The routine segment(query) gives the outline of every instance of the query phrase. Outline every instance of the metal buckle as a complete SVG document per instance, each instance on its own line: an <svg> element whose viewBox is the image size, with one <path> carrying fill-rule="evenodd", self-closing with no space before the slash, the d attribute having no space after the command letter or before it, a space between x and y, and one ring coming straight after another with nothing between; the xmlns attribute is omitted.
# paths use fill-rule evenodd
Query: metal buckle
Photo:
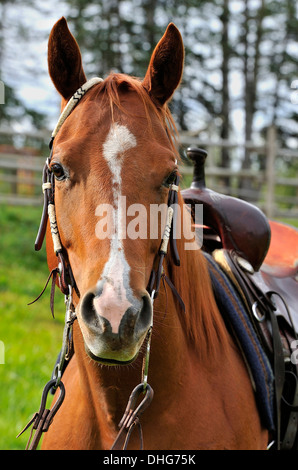
<svg viewBox="0 0 298 470"><path fill-rule="evenodd" d="M254 316L257 320L257 321L261 323L262 322L264 321L266 317L265 314L261 315L259 313L257 309L258 303L256 300L252 306L252 312Z"/></svg>
<svg viewBox="0 0 298 470"><path fill-rule="evenodd" d="M154 393L153 390L149 384L147 384L145 392L145 396L138 406L136 408L137 401L140 395L144 393L143 382L135 387L131 393L125 412L119 424L119 428L124 427L128 429L132 424L137 417L139 418L140 416L150 404L153 398Z"/></svg>

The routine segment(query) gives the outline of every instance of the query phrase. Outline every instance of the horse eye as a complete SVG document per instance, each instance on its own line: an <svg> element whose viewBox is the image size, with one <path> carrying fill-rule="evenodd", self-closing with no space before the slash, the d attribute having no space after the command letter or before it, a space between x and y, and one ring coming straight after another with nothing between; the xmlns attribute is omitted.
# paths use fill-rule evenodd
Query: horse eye
<svg viewBox="0 0 298 470"><path fill-rule="evenodd" d="M176 170L172 172L166 179L163 184L164 186L168 187L175 182L177 176L177 172Z"/></svg>
<svg viewBox="0 0 298 470"><path fill-rule="evenodd" d="M51 166L51 171L52 171L54 175L57 180L62 180L66 177L64 171L63 167L60 164L56 163Z"/></svg>

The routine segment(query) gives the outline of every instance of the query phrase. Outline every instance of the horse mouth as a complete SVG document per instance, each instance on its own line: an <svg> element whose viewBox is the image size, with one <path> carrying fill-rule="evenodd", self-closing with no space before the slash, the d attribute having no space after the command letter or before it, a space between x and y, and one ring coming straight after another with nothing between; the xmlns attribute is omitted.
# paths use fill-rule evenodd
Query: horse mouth
<svg viewBox="0 0 298 470"><path fill-rule="evenodd" d="M91 359L100 364L105 365L111 366L128 365L135 361L139 353L139 350L132 358L128 360L123 360L111 358L104 358L94 355L90 350L86 344L85 343L85 348L86 352Z"/></svg>

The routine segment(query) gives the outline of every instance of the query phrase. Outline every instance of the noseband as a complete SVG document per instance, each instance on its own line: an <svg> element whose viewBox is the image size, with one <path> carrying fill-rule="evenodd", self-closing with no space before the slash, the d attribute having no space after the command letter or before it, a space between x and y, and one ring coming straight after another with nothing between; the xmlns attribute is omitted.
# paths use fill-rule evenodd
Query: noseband
<svg viewBox="0 0 298 470"><path fill-rule="evenodd" d="M75 311L72 301L72 292L74 288L79 298L80 294L76 284L66 252L61 243L55 212L55 177L51 170L50 165L52 159L54 138L66 119L88 90L104 80L96 77L88 81L78 89L69 101L61 114L53 133L49 144L50 154L46 161L43 169L42 188L44 196L43 209L39 228L35 243L35 250L39 251L42 247L46 232L48 219L50 226L54 251L58 259L58 267L51 272L47 282L53 274L53 288L55 285L56 277L59 273L59 285L62 292L65 296L66 306L65 326L64 330L62 348L59 361L55 369L54 379L47 383L44 389L40 412L36 413L20 435L33 423L33 429L37 430L30 445L31 435L27 447L31 450L36 448L42 433L48 430L50 422L46 421L46 416L54 416L45 407L46 396L51 388L57 389L59 387L61 392L55 406L55 414L62 403L64 398L64 386L61 380L64 362L69 352L69 338L73 322L76 318ZM164 259L167 253L169 240L174 264L180 266L180 261L173 229L176 223L179 182L179 176L177 175L175 182L169 186L166 223L158 255L157 270L152 269L147 288L153 306L154 301L158 295L160 289L161 279L165 280L176 297L181 307L185 312L185 306L179 294L173 284L164 272L163 265ZM139 420L140 416L150 403L153 397L153 390L147 382L151 336L153 324L151 324L147 336L147 349L144 359L142 375L142 383L135 387L129 399L125 413L119 425L120 430L114 443L112 449L126 448L131 433L134 426L138 425L140 433L141 445L143 440ZM145 394L143 400L137 405L138 398L141 393ZM51 304L53 300L53 289L52 287Z"/></svg>

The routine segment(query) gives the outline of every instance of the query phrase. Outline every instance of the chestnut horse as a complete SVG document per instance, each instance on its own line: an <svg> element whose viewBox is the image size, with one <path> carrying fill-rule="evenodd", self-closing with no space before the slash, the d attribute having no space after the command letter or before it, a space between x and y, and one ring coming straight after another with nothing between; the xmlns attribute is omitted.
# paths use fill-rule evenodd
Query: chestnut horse
<svg viewBox="0 0 298 470"><path fill-rule="evenodd" d="M73 300L77 318L73 327L74 354L63 376L66 393L65 399L43 440L42 449L110 449L118 433L118 424L124 412L130 393L140 380L146 336L154 317L148 381L154 390L154 399L141 418L145 449L266 449L269 434L261 423L250 378L241 354L227 331L215 301L205 258L199 249L184 249L189 236L182 231L176 242L180 258L180 267L175 264L170 249L164 261L164 272L184 301L184 312L174 290L163 284L153 306L147 288L151 271L157 267L161 237L121 237L116 227L113 236L100 236L100 208L108 205L114 208L117 220L130 222L132 213L125 218L120 208L120 198L126 198L126 207L141 203L149 215L151 205L167 204L170 186L177 174L177 153L175 149L175 127L167 106L182 77L184 54L182 38L174 24L170 24L153 52L145 77L142 81L123 74L111 74L88 91L62 125L54 141L50 168L55 177L55 204L57 224L64 253L71 267L79 295L74 294ZM54 25L49 39L48 56L50 77L62 98L62 111L70 98L86 81L79 48L63 17ZM50 271L58 265L49 227L47 231L47 255ZM138 449L140 444L138 431L133 431L128 448ZM179 191L178 203L182 210L183 200Z"/></svg>

